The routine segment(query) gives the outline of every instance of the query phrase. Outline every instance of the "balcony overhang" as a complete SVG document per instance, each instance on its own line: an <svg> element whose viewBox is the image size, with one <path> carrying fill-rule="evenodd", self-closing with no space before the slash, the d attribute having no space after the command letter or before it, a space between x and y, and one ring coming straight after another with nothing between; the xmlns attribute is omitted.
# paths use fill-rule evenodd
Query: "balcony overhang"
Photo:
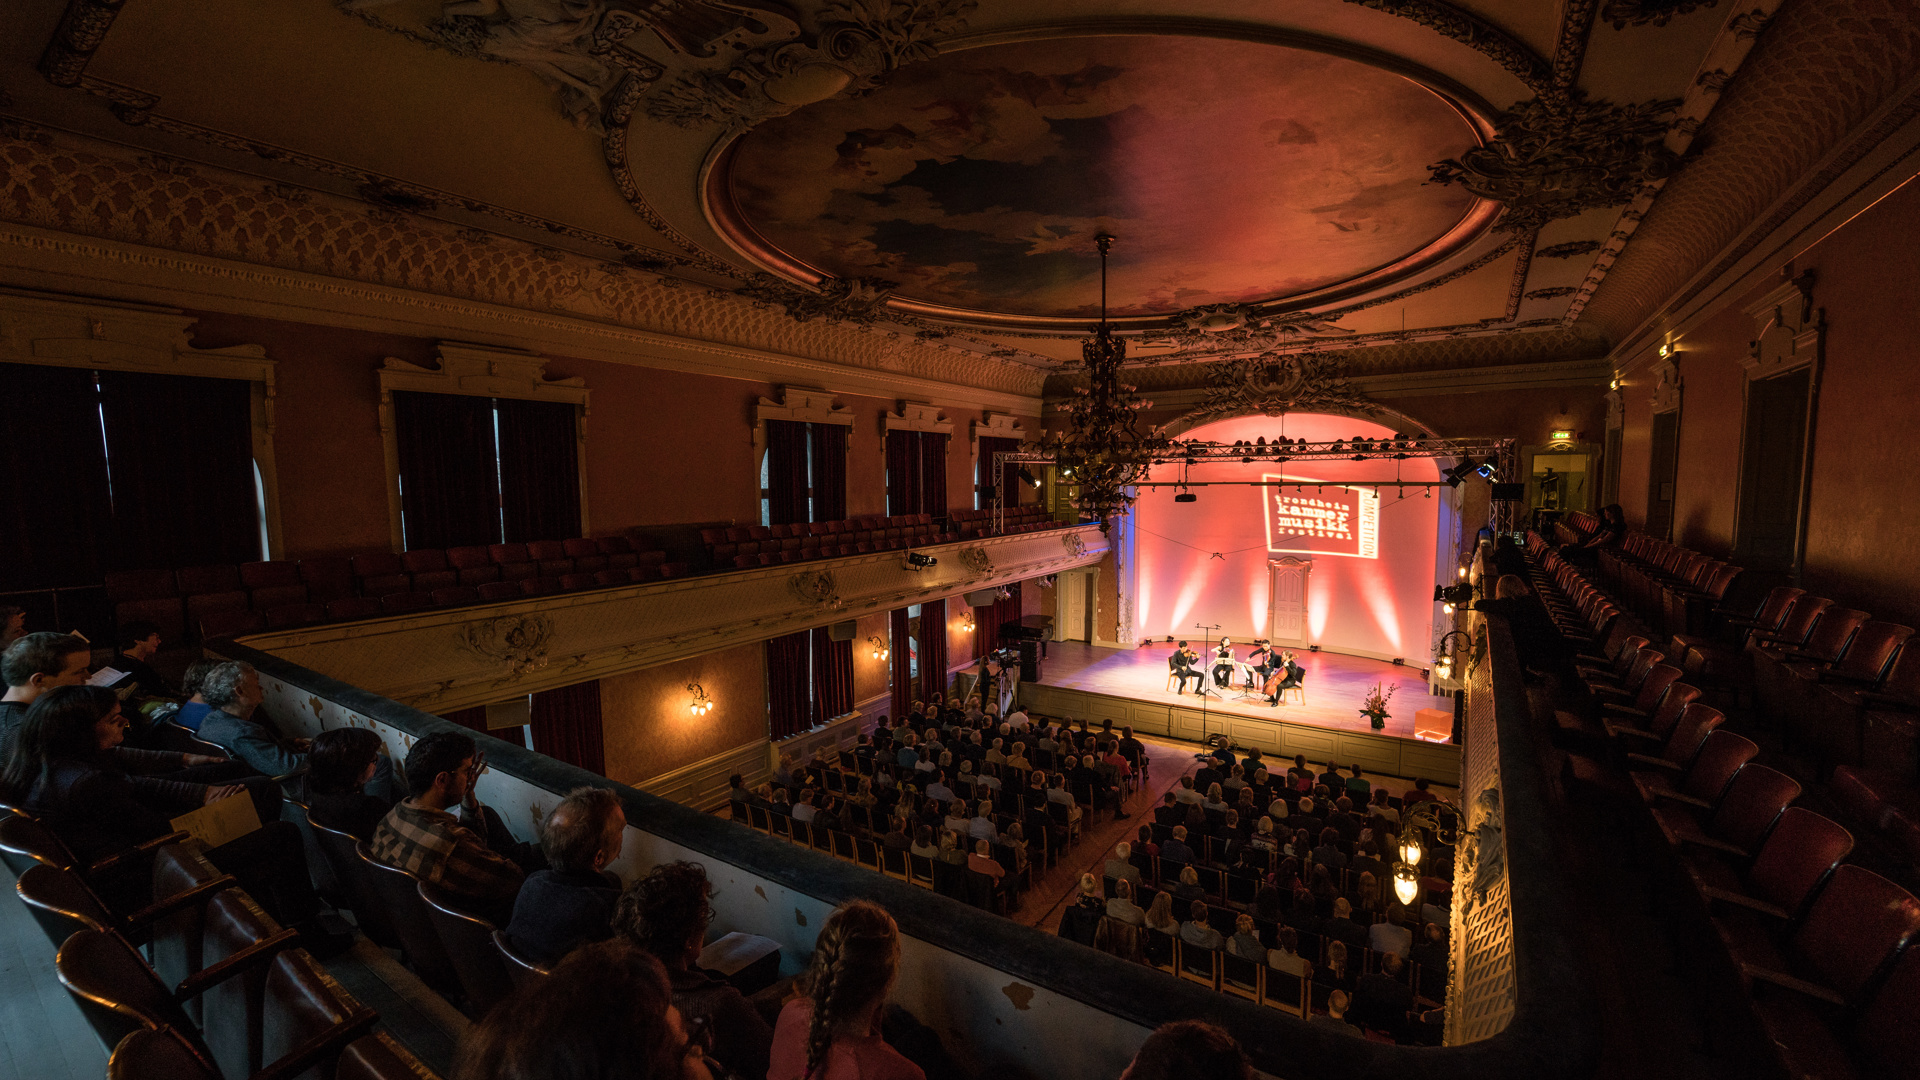
<svg viewBox="0 0 1920 1080"><path fill-rule="evenodd" d="M427 712L438 714L671 662L815 627L1098 563L1111 548L1100 528L1090 525L971 540L914 549L938 560L934 567L908 569L904 551L892 551L367 620L244 637L244 644Z"/></svg>

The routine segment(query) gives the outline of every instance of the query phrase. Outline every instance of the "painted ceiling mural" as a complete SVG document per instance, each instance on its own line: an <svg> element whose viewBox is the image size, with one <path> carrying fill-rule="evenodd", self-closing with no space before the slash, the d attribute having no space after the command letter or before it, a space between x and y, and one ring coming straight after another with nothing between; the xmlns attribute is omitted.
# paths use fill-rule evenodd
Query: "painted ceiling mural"
<svg viewBox="0 0 1920 1080"><path fill-rule="evenodd" d="M1111 36L1030 41L951 52L901 70L870 97L830 99L762 124L743 136L729 159L731 192L740 215L771 247L828 275L892 281L896 296L963 309L1042 317L1086 317L1098 312L1098 260L1091 237L1103 228L1117 235L1109 302L1116 316L1165 314L1205 305L1265 301L1345 281L1428 247L1462 222L1476 201L1461 188L1427 184L1428 165L1477 144L1473 130L1448 102L1416 82L1354 60L1295 48L1215 38Z"/></svg>

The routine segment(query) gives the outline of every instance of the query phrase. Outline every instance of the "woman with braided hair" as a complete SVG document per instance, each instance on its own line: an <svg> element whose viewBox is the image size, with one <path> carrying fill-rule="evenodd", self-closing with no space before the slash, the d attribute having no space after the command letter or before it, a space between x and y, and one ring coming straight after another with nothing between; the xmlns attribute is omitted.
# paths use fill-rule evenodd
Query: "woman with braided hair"
<svg viewBox="0 0 1920 1080"><path fill-rule="evenodd" d="M777 1023L767 1080L925 1080L925 1072L882 1040L880 1028L888 997L898 971L899 937L894 919L876 903L856 900L843 905L829 918L820 933L809 970L799 983L803 994L785 1006Z"/></svg>

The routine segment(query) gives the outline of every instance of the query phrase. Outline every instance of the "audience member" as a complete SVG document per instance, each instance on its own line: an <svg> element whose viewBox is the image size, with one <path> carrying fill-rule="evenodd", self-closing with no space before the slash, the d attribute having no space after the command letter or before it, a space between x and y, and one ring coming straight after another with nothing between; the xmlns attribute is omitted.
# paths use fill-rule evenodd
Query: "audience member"
<svg viewBox="0 0 1920 1080"><path fill-rule="evenodd" d="M1410 950L1410 959L1426 972L1435 971L1441 972L1443 978L1449 964L1450 957L1443 930L1439 924L1428 923L1426 927L1422 942Z"/></svg>
<svg viewBox="0 0 1920 1080"><path fill-rule="evenodd" d="M182 678L180 692L187 698L172 718L172 722L195 732L211 708L200 693L207 675L219 662L203 659L190 664Z"/></svg>
<svg viewBox="0 0 1920 1080"><path fill-rule="evenodd" d="M1143 825L1138 828L1134 848L1135 853L1156 857L1160 855L1159 845L1153 841L1151 827Z"/></svg>
<svg viewBox="0 0 1920 1080"><path fill-rule="evenodd" d="M800 996L782 1009L774 1036L768 1080L925 1080L925 1072L883 1041L880 1029L888 995L896 977L899 957L898 931L892 918L878 904L854 900L833 913L819 934L810 968L799 984Z"/></svg>
<svg viewBox="0 0 1920 1080"><path fill-rule="evenodd" d="M1200 1020L1183 1020L1164 1025L1150 1035L1122 1075L1120 1080L1252 1080L1253 1072L1247 1057L1230 1035L1215 1025Z"/></svg>
<svg viewBox="0 0 1920 1080"><path fill-rule="evenodd" d="M1264 963L1267 959L1267 949L1258 938L1251 915L1242 912L1236 919L1235 933L1226 943L1226 951L1238 957L1257 963Z"/></svg>
<svg viewBox="0 0 1920 1080"><path fill-rule="evenodd" d="M1194 851L1187 843L1188 830L1184 826L1175 826L1171 831L1170 837L1161 847L1161 860L1189 864L1195 861Z"/></svg>
<svg viewBox="0 0 1920 1080"><path fill-rule="evenodd" d="M954 865L964 866L968 860L965 848L961 845L960 834L951 829L942 828L939 835L939 846L935 858L940 861Z"/></svg>
<svg viewBox="0 0 1920 1080"><path fill-rule="evenodd" d="M1182 925L1179 936L1183 942L1194 947L1216 951L1222 949L1224 942L1222 935L1208 923L1208 908L1204 902L1196 900L1191 904L1189 921Z"/></svg>
<svg viewBox="0 0 1920 1080"><path fill-rule="evenodd" d="M710 905L711 885L704 868L695 862L680 861L659 864L620 896L613 914L613 931L658 959L666 969L673 1003L685 1020L712 1033L711 1056L728 1070L742 1077L766 1077L774 1032L750 1002L734 986L696 966L713 916Z"/></svg>
<svg viewBox="0 0 1920 1080"><path fill-rule="evenodd" d="M1121 881L1137 882L1141 880L1140 870L1131 863L1132 847L1128 842L1122 841L1115 847L1112 857L1106 860L1103 869L1103 876Z"/></svg>
<svg viewBox="0 0 1920 1080"><path fill-rule="evenodd" d="M1328 995L1328 1014L1310 1014L1308 1018L1309 1023L1334 1031L1342 1035L1357 1038L1365 1038L1364 1033L1357 1027L1349 1023L1345 1018L1349 1003L1349 997L1346 992L1336 989Z"/></svg>
<svg viewBox="0 0 1920 1080"><path fill-rule="evenodd" d="M524 987L495 1007L461 1039L454 1080L711 1080L700 1040L693 1037L673 1003L668 979L659 961L627 941L608 941L581 948L560 963L549 977Z"/></svg>
<svg viewBox="0 0 1920 1080"><path fill-rule="evenodd" d="M1349 969L1347 945L1337 940L1325 942L1325 962L1316 972L1316 981L1349 990L1354 987L1354 977Z"/></svg>
<svg viewBox="0 0 1920 1080"><path fill-rule="evenodd" d="M1181 868L1175 881L1168 889L1177 898L1191 901L1197 900L1206 895L1204 890L1199 883L1198 872L1194 867L1189 865Z"/></svg>
<svg viewBox="0 0 1920 1080"><path fill-rule="evenodd" d="M816 819L817 811L814 802L816 796L814 790L809 787L801 790L797 799L791 807L790 814L795 822L810 823Z"/></svg>
<svg viewBox="0 0 1920 1080"><path fill-rule="evenodd" d="M344 727L324 730L314 739L308 762L307 788L309 817L317 824L369 841L395 801L390 796L371 794L364 789L372 782L385 749L381 736L366 728Z"/></svg>
<svg viewBox="0 0 1920 1080"><path fill-rule="evenodd" d="M1195 778L1191 776L1182 776L1177 787L1170 792L1175 801L1184 805L1199 805L1203 800L1203 795L1195 789Z"/></svg>
<svg viewBox="0 0 1920 1080"><path fill-rule="evenodd" d="M1396 905L1388 911L1386 921L1374 923L1369 928L1369 946L1378 954L1392 954L1404 960L1409 957L1412 947L1412 931L1402 923L1401 909Z"/></svg>
<svg viewBox="0 0 1920 1080"><path fill-rule="evenodd" d="M578 946L611 937L614 908L621 896L620 881L604 868L621 853L626 818L618 796L611 789L582 787L571 792L547 815L540 844L549 866L528 876L514 901L512 917L504 932L519 953L541 967L551 967Z"/></svg>
<svg viewBox="0 0 1920 1080"><path fill-rule="evenodd" d="M978 839L974 841L972 853L967 856L966 864L969 870L987 875L998 881L1005 875L1006 869L991 855L991 843L985 839Z"/></svg>
<svg viewBox="0 0 1920 1080"><path fill-rule="evenodd" d="M441 730L417 740L407 754L404 771L412 797L397 803L378 827L370 845L373 859L443 888L497 925L506 925L527 869L537 866L529 846L514 839L497 817L480 804L473 788L485 765L470 735Z"/></svg>
<svg viewBox="0 0 1920 1080"><path fill-rule="evenodd" d="M969 822L967 834L973 840L986 842L990 844L999 840L999 833L993 819L993 807L990 801L983 799L976 806L975 814Z"/></svg>
<svg viewBox="0 0 1920 1080"><path fill-rule="evenodd" d="M934 858L938 857L940 850L935 841L932 827L923 824L918 826L909 849L911 855L928 858Z"/></svg>
<svg viewBox="0 0 1920 1080"><path fill-rule="evenodd" d="M305 767L310 744L306 739L282 739L255 715L264 699L257 672L248 664L237 662L219 663L206 674L199 693L211 709L198 726L198 738L221 747L265 776L278 777L294 773Z"/></svg>
<svg viewBox="0 0 1920 1080"><path fill-rule="evenodd" d="M1369 941L1369 931L1351 918L1352 909L1349 901L1343 897L1334 900L1332 916L1322 924L1321 934L1344 943L1350 948L1367 948Z"/></svg>
<svg viewBox="0 0 1920 1080"><path fill-rule="evenodd" d="M30 707L41 695L56 687L86 684L91 651L87 640L73 635L41 632L24 635L9 645L0 657L0 674L6 682L6 692L0 699L0 766L11 758L20 727Z"/></svg>
<svg viewBox="0 0 1920 1080"><path fill-rule="evenodd" d="M1162 805L1154 809L1155 824L1170 827L1181 824L1185 819L1185 807L1179 803L1174 792L1170 791L1163 796Z"/></svg>
<svg viewBox="0 0 1920 1080"><path fill-rule="evenodd" d="M1106 901L1106 914L1110 917L1133 926L1146 926L1146 914L1134 901L1133 883L1123 878L1115 882L1115 895Z"/></svg>
<svg viewBox="0 0 1920 1080"><path fill-rule="evenodd" d="M1438 797L1429 791L1429 782L1426 778L1422 777L1415 780L1414 788L1402 793L1402 807L1409 807L1413 804L1418 802L1438 800Z"/></svg>
<svg viewBox="0 0 1920 1080"><path fill-rule="evenodd" d="M1413 1008L1413 994L1404 981L1404 961L1397 954L1387 953L1381 958L1381 971L1360 976L1356 983L1353 1006L1356 1019L1365 1026L1387 1031L1397 1037L1405 1030L1408 1012Z"/></svg>
<svg viewBox="0 0 1920 1080"><path fill-rule="evenodd" d="M1145 923L1148 928L1173 936L1180 933L1180 924L1172 915L1172 896L1168 893L1163 891L1156 893L1146 913Z"/></svg>
<svg viewBox="0 0 1920 1080"><path fill-rule="evenodd" d="M1275 932L1275 947L1267 951L1266 960L1270 968L1303 978L1310 976L1313 965L1298 954L1299 940L1298 932L1290 926L1282 926Z"/></svg>
<svg viewBox="0 0 1920 1080"><path fill-rule="evenodd" d="M150 665L149 661L160 651L162 644L161 628L154 623L145 621L132 621L120 626L116 639L117 650L107 665L132 677L132 696L147 697L172 697L174 692L162 675Z"/></svg>

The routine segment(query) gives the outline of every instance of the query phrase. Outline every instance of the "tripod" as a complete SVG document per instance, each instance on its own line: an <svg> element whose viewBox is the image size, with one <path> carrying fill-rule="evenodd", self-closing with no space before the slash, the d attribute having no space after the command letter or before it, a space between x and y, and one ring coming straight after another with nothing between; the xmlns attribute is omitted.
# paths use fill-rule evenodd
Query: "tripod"
<svg viewBox="0 0 1920 1080"><path fill-rule="evenodd" d="M1209 734L1207 730L1208 716L1208 699L1212 692L1207 684L1212 675L1211 667L1208 662L1211 653L1210 638L1210 630L1220 628L1220 624L1195 624L1194 628L1203 630L1203 640L1202 661L1203 665L1199 694L1202 705L1202 741L1205 742Z"/></svg>

